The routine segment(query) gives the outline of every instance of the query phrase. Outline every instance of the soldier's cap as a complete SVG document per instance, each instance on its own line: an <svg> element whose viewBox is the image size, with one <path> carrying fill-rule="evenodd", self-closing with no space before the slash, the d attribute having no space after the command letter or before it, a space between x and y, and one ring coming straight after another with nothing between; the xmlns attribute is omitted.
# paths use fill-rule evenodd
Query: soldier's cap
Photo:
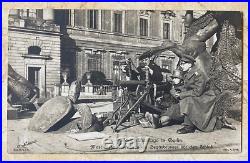
<svg viewBox="0 0 250 163"><path fill-rule="evenodd" d="M195 58L190 55L184 54L182 54L180 60L181 61L188 63L194 63L195 62Z"/></svg>
<svg viewBox="0 0 250 163"><path fill-rule="evenodd" d="M169 77L174 78L176 78L183 79L183 75L182 71L178 70L174 70L172 75Z"/></svg>

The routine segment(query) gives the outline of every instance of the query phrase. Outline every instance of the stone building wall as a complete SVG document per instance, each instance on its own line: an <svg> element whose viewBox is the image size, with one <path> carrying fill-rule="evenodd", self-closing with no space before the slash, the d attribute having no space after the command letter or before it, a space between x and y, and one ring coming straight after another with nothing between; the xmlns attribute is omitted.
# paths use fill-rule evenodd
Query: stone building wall
<svg viewBox="0 0 250 163"><path fill-rule="evenodd" d="M17 18L9 18L8 47L8 62L14 69L18 73L24 77L29 80L36 80L37 86L40 91L40 97L50 97L54 84L60 84L61 57L61 35L58 26L52 25L44 26L44 27L28 24L28 20ZM37 53L28 48L33 47L40 49ZM23 21L23 24L19 23Z"/></svg>
<svg viewBox="0 0 250 163"><path fill-rule="evenodd" d="M123 56L120 58L131 58L136 65L138 65L138 55L146 51L151 47L159 46L164 41L163 36L163 23L170 23L170 35L169 39L179 44L181 44L184 37L182 23L183 19L181 15L186 13L177 13L175 17L170 16L161 11L151 11L129 10L124 11L106 10L98 10L98 29L92 29L88 28L88 10L73 10L64 12L69 15L68 26L63 27L65 32L62 41L62 65L70 68L73 79L80 78L84 75L83 74L89 71L89 59L91 55L89 55L90 51L100 53L101 57L101 71L106 75L107 79L113 80L114 76L115 68L114 62L117 60L117 56ZM122 32L114 32L114 12L122 12ZM140 18L144 18L148 20L148 36L140 36ZM166 52L162 55L166 55L165 60L176 55L170 52ZM173 63L172 62L173 67L177 61L175 59L171 59ZM161 57L158 62L161 66L163 62L159 61L163 58Z"/></svg>

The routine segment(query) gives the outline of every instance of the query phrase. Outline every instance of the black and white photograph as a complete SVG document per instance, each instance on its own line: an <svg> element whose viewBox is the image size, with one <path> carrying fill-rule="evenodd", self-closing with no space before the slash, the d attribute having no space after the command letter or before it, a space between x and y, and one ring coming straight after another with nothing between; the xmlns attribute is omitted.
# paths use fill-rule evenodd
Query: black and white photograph
<svg viewBox="0 0 250 163"><path fill-rule="evenodd" d="M6 109L7 113L7 154L69 154L86 154L90 153L107 154L233 154L241 154L243 146L242 138L243 74L243 19L244 15L242 11L207 10L169 10L167 6L165 10L133 9L116 9L90 8L26 8L27 7L11 9L8 12L7 81Z"/></svg>

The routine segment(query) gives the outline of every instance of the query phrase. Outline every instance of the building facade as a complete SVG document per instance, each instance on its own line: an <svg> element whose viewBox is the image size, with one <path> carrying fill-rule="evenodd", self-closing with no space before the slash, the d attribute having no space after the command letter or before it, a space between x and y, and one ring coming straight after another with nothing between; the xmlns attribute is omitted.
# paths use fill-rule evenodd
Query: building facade
<svg viewBox="0 0 250 163"><path fill-rule="evenodd" d="M61 58L61 35L59 26L54 24L54 11L50 9L43 10L27 9L22 9L18 10L10 10L9 14L8 39L8 62L14 69L18 73L27 79L39 89L39 97L49 97L52 93L54 84L60 84Z"/></svg>
<svg viewBox="0 0 250 163"><path fill-rule="evenodd" d="M10 11L9 15L8 52L8 59L13 68L20 74L28 79L32 83L39 88L41 96L48 97L53 90L53 85L62 83L62 72L65 71L69 72L68 83L81 78L86 72L93 71L99 71L103 72L108 80L112 80L116 78L118 74L119 62L120 60L131 58L136 67L139 63L138 56L152 47L159 46L165 39L169 39L177 44L181 44L185 35L184 19L185 11L134 10L86 10L74 9L70 10L36 9L16 9ZM178 57L170 51L166 51L159 56L156 61L158 65L171 71L175 68L178 61ZM214 41L208 40L208 48L210 48ZM204 13L194 12L195 17L198 17Z"/></svg>
<svg viewBox="0 0 250 163"><path fill-rule="evenodd" d="M116 75L119 61L126 58L131 58L137 67L138 63L138 56L149 49L151 47L159 46L165 39L169 39L181 45L184 35L183 16L186 12L174 11L175 12L165 11L137 10L67 10L58 10L56 21L61 27L62 31L64 34L62 40L62 65L71 68L71 75L74 79L82 77L85 72L92 71L102 71L106 76L106 78L112 80ZM176 56L171 52L165 52L157 59L157 63L164 68L173 69L176 63Z"/></svg>

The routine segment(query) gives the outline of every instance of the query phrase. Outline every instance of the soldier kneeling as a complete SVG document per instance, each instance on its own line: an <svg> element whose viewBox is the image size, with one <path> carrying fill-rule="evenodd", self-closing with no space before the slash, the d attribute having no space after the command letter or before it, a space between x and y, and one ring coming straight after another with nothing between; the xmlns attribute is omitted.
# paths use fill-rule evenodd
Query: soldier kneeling
<svg viewBox="0 0 250 163"><path fill-rule="evenodd" d="M168 109L161 114L160 123L163 126L168 125L172 123L179 123L183 122L183 117L180 113L180 109L179 102L178 94L180 93L183 86L183 78L182 71L178 70L174 70L172 75L170 76L173 84L171 89L170 92L170 100L168 100L170 106L169 107Z"/></svg>

